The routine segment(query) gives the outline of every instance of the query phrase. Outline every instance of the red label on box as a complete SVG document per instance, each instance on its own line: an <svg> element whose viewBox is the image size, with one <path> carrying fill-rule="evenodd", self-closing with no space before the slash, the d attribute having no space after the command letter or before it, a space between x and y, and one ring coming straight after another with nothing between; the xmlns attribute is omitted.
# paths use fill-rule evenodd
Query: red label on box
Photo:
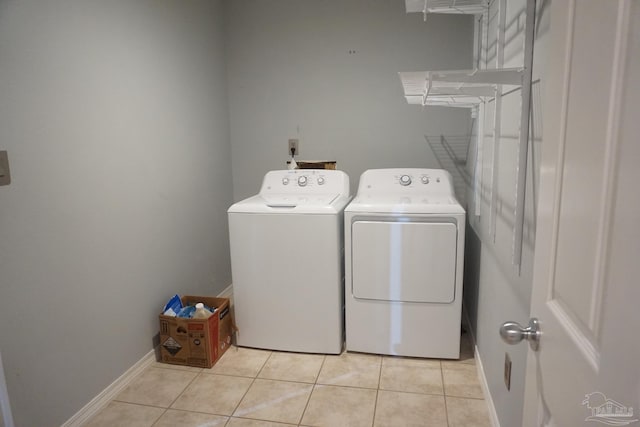
<svg viewBox="0 0 640 427"><path fill-rule="evenodd" d="M191 330L203 330L204 328L204 324L202 323L189 323L188 325L188 329Z"/></svg>

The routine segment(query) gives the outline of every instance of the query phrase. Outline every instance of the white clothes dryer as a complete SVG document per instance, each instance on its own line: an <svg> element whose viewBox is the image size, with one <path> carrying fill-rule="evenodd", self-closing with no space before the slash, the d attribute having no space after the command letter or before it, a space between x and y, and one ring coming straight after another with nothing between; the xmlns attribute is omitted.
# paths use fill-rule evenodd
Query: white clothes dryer
<svg viewBox="0 0 640 427"><path fill-rule="evenodd" d="M329 170L285 170L267 172L259 194L232 205L228 211L235 319L238 328L237 345L242 346L296 352L340 354L344 343L344 266L343 211L350 199L348 177L343 171Z"/></svg>
<svg viewBox="0 0 640 427"><path fill-rule="evenodd" d="M404 356L459 359L464 251L465 211L455 198L450 175L445 170L429 169L378 169L365 171L360 179L357 195L345 210L345 254L346 280L345 291L346 349L350 351Z"/></svg>

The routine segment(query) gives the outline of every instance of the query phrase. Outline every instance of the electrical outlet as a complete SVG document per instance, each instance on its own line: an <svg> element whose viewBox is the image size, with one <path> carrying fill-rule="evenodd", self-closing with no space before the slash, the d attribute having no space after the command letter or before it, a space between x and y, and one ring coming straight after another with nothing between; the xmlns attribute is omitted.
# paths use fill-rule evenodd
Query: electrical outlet
<svg viewBox="0 0 640 427"><path fill-rule="evenodd" d="M292 154L292 149L294 155L299 155L299 140L297 139L289 139L288 142L288 155L291 156Z"/></svg>
<svg viewBox="0 0 640 427"><path fill-rule="evenodd" d="M505 353L504 372L504 380L507 390L511 391L510 390L511 373L512 367L512 362L508 353Z"/></svg>
<svg viewBox="0 0 640 427"><path fill-rule="evenodd" d="M11 181L7 151L0 151L0 186L9 185Z"/></svg>

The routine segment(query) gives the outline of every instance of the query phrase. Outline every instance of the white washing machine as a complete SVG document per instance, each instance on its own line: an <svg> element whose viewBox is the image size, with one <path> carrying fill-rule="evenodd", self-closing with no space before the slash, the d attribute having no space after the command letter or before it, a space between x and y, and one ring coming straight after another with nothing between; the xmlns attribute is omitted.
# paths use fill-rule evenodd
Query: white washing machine
<svg viewBox="0 0 640 427"><path fill-rule="evenodd" d="M267 172L259 194L230 206L228 210L235 318L238 329L237 344L243 346L284 351L339 354L343 350L344 336L344 266L343 211L350 199L348 177L343 171L327 170L285 170Z"/></svg>
<svg viewBox="0 0 640 427"><path fill-rule="evenodd" d="M361 176L357 195L345 210L346 284L345 289L346 349L351 351L404 356L459 359L465 222L465 212L455 197L450 175L445 170L427 169L378 169L365 171Z"/></svg>

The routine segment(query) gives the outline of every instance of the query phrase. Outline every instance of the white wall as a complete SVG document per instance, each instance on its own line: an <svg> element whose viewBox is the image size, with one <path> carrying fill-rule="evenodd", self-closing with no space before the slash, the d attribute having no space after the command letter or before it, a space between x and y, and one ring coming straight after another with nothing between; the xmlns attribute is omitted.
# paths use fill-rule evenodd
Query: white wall
<svg viewBox="0 0 640 427"><path fill-rule="evenodd" d="M471 225L467 234L464 301L471 320L489 389L502 427L522 425L525 369L528 348L525 342L516 346L510 346L501 341L498 331L503 322L511 320L527 325L529 317L532 280L537 192L542 130L541 98L547 46L545 37L548 31L548 2L538 2L534 56L531 123L533 139L529 140L525 212L525 230L521 270L512 265L513 236L517 155L520 120L520 90L505 95L500 113L501 119L498 165L493 164L495 104L488 104L485 124L482 169L482 195L480 216L469 215ZM504 67L517 67L523 65L523 33L525 0L507 0L507 5ZM497 27L499 0L491 2L488 39L483 43L488 62L486 68L495 68ZM495 236L490 233L492 172L496 166L498 171L498 194ZM511 390L507 390L503 379L505 352L512 359ZM476 206L470 202L470 213Z"/></svg>
<svg viewBox="0 0 640 427"><path fill-rule="evenodd" d="M339 168L349 173L354 192L360 175L365 169L387 167L439 167L423 135L459 135L469 133L469 113L466 109L424 108L406 104L397 72L465 68L471 67L472 59L473 24L470 16L430 16L426 25L421 14L406 14L403 0L230 0L225 3L228 13L228 68L234 191L234 199L238 200L257 193L265 171L285 168L288 138L300 138L300 159L336 160Z"/></svg>
<svg viewBox="0 0 640 427"><path fill-rule="evenodd" d="M9 150L13 184L0 188L0 342L16 426L59 426L152 348L152 339L158 330L157 315L162 304L174 292L214 295L230 283L226 210L232 199L221 6L219 1L181 0L92 1L82 0L26 0L0 2L0 149Z"/></svg>

